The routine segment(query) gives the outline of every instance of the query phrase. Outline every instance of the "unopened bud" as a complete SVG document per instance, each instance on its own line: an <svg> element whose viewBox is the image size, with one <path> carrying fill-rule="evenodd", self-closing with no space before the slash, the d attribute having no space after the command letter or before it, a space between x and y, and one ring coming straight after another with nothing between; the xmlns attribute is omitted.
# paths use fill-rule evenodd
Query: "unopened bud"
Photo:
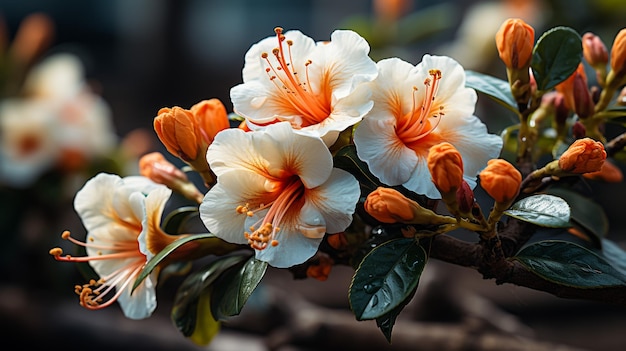
<svg viewBox="0 0 626 351"><path fill-rule="evenodd" d="M505 64L507 68L516 69L527 69L530 64L534 43L534 28L521 19L517 18L511 18L504 21L496 34L496 43L500 58Z"/></svg>
<svg viewBox="0 0 626 351"><path fill-rule="evenodd" d="M558 165L561 172L572 174L578 174L599 171L605 161L607 155L602 143L589 138L576 139L569 147L558 159ZM553 174L557 176L562 176L562 174Z"/></svg>
<svg viewBox="0 0 626 351"><path fill-rule="evenodd" d="M608 51L606 46L599 36L587 31L582 37L583 56L585 59L596 72L597 79L600 85L604 85L607 70L608 58Z"/></svg>
<svg viewBox="0 0 626 351"><path fill-rule="evenodd" d="M522 179L521 173L510 163L503 159L492 159L488 161L486 168L479 173L480 185L497 203L504 204L510 204L517 196L519 192Z"/></svg>
<svg viewBox="0 0 626 351"><path fill-rule="evenodd" d="M468 183L464 180L459 187L456 192L456 199L458 204L458 208L461 213L467 214L471 212L474 206L475 200L474 194Z"/></svg>
<svg viewBox="0 0 626 351"><path fill-rule="evenodd" d="M162 154L158 152L154 152L142 156L139 161L139 170L141 175L146 177L159 184L162 184L175 191L181 194L187 198L200 204L204 196L196 187L194 184L189 181L185 173L164 158Z"/></svg>
<svg viewBox="0 0 626 351"><path fill-rule="evenodd" d="M584 173L583 177L587 179L596 180L609 183L618 183L623 181L623 173L621 169L611 162L605 161L601 167L600 171Z"/></svg>
<svg viewBox="0 0 626 351"><path fill-rule="evenodd" d="M383 223L397 223L412 224L433 225L448 224L457 223L455 218L440 215L419 205L416 201L409 199L396 190L389 188L379 187L367 196L364 206L366 212L379 221Z"/></svg>

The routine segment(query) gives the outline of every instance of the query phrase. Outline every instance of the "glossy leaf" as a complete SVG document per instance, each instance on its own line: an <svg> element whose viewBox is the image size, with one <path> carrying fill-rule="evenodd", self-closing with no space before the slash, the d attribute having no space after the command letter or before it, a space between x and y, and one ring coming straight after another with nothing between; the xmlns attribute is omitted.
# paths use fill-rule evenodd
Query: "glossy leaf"
<svg viewBox="0 0 626 351"><path fill-rule="evenodd" d="M201 234L197 234L185 237L182 237L166 246L163 250L150 259L146 264L136 279L131 290L131 294L136 288L154 269L160 263L170 254L174 251L179 247L189 242L202 239L213 238L216 240L221 240L214 235L210 233L205 233Z"/></svg>
<svg viewBox="0 0 626 351"><path fill-rule="evenodd" d="M390 344L391 342L393 327L398 316L401 312L412 299L414 297L417 287L416 287L403 302L392 310L376 319L376 324Z"/></svg>
<svg viewBox="0 0 626 351"><path fill-rule="evenodd" d="M560 197L567 201L570 206L571 213L570 220L584 228L588 234L593 236L594 241L599 244L601 238L605 237L608 233L609 227L609 220L603 208L593 200L576 192L563 188L549 188L546 192Z"/></svg>
<svg viewBox="0 0 626 351"><path fill-rule="evenodd" d="M492 76L469 70L466 70L466 87L472 88L486 95L511 111L517 116L519 116L519 112L517 104L512 95L509 82Z"/></svg>
<svg viewBox="0 0 626 351"><path fill-rule="evenodd" d="M594 288L614 286L626 286L626 273L617 269L603 256L601 252L597 253L572 242L564 241L548 240L539 242L526 246L514 258L523 264L526 268L545 279L558 284L581 288Z"/></svg>
<svg viewBox="0 0 626 351"><path fill-rule="evenodd" d="M572 29L567 27L559 26L546 31L538 40L534 48L531 63L532 72L537 84L537 90L548 91L566 79L576 70L582 59L582 41L580 35Z"/></svg>
<svg viewBox="0 0 626 351"><path fill-rule="evenodd" d="M375 190L378 186L382 185L376 176L370 173L367 164L358 158L355 145L351 144L344 147L338 150L334 157L334 166L349 172L357 178L361 185L367 188L371 191Z"/></svg>
<svg viewBox="0 0 626 351"><path fill-rule="evenodd" d="M414 239L402 238L389 241L373 249L370 253L366 255L354 274L349 291L349 299L351 308L355 315L357 320L364 320L375 319L385 315L392 311L402 303L412 292L416 288L426 263L426 252Z"/></svg>
<svg viewBox="0 0 626 351"><path fill-rule="evenodd" d="M262 279L266 271L268 264L264 262L251 257L245 264L238 268L234 267L233 269L226 271L216 284L218 288L214 295L211 306L215 319L222 320L232 316L238 315L250 296L254 291Z"/></svg>
<svg viewBox="0 0 626 351"><path fill-rule="evenodd" d="M540 194L527 197L512 205L505 213L509 216L516 218L520 220L535 224L540 226L558 228L571 226L569 222L570 216L570 209L568 203L560 197L546 194Z"/></svg>
<svg viewBox="0 0 626 351"><path fill-rule="evenodd" d="M175 296L171 314L171 318L173 322L178 329L184 336L189 337L196 332L196 328L208 321L204 320L200 325L198 323L198 313L207 314L211 314L210 302L204 300L214 287L212 287L212 283L217 279L222 272L248 258L247 255L235 255L229 256L221 257L213 261L198 271L188 276L181 284L178 288ZM202 311L199 311L200 307L204 307Z"/></svg>

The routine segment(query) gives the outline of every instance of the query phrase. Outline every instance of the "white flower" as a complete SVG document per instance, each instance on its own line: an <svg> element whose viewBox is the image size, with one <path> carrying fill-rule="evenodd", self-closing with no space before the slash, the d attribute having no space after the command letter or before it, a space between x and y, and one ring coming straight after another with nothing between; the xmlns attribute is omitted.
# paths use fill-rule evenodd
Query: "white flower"
<svg viewBox="0 0 626 351"><path fill-rule="evenodd" d="M464 168L464 178L472 188L476 186L476 177L480 170L485 167L488 160L499 156L503 143L499 136L488 133L487 127L477 117L473 115L477 98L476 91L465 87L465 72L459 64L449 57L425 55L421 63L416 66L396 58L382 60L378 63L379 75L375 81L370 84L374 106L355 130L354 140L359 158L368 164L370 171L384 183L391 186L401 185L410 190L431 198L440 198L440 194L431 180L426 160L430 147L445 141L453 145L462 155Z"/></svg>
<svg viewBox="0 0 626 351"><path fill-rule="evenodd" d="M369 56L369 44L355 32L347 30L338 30L332 33L330 42L317 42L298 31L289 31L283 34L282 29L276 28L277 37L269 37L252 46L246 54L243 72L243 83L232 88L230 94L236 113L246 118L248 126L253 130L278 121L287 121L298 131L319 136L330 146L336 140L338 133L360 121L365 113L371 109L372 103L367 89L362 89L363 83L372 81L377 75L376 65Z"/></svg>
<svg viewBox="0 0 626 351"><path fill-rule="evenodd" d="M248 243L255 250L257 258L279 268L284 268L302 263L314 255L325 233L335 233L343 231L350 224L360 193L359 185L355 178L345 171L333 168L332 156L326 146L320 138L295 133L288 123L280 122L269 126L261 131L245 132L239 129L228 129L219 133L208 149L207 158L211 168L217 176L217 183L206 195L200 207L200 215L208 230L228 242L244 244Z"/></svg>
<svg viewBox="0 0 626 351"><path fill-rule="evenodd" d="M81 242L71 237L69 232L65 232L63 237L80 246L85 246L87 257L62 256L61 250L51 251L57 260L75 262L88 262L101 279L82 286L76 291L80 296L81 305L89 309L98 309L106 307L118 301L126 317L133 319L141 319L149 317L157 306L155 287L157 283L158 267L130 294L132 285L146 263L155 253L155 247L161 248L172 240L159 227L164 207L171 194L171 190L144 177L136 176L121 178L116 175L100 173L86 183L82 189L77 192L74 203L75 208L88 232L86 242Z"/></svg>

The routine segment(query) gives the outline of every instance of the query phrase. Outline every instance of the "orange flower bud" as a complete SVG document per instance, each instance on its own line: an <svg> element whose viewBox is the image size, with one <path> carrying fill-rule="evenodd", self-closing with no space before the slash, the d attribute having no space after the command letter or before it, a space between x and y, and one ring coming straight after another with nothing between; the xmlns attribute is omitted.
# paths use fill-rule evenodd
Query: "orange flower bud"
<svg viewBox="0 0 626 351"><path fill-rule="evenodd" d="M434 225L449 224L456 223L456 219L451 217L440 215L428 209L422 207L416 202L406 197L396 190L389 188L379 187L368 195L364 204L366 212L379 221L385 223L396 223Z"/></svg>
<svg viewBox="0 0 626 351"><path fill-rule="evenodd" d="M198 156L198 144L195 129L194 114L190 111L177 106L172 108L163 108L158 111L158 115L154 120L154 128L158 137L169 152L187 162L195 160Z"/></svg>
<svg viewBox="0 0 626 351"><path fill-rule="evenodd" d="M589 179L602 181L610 183L618 183L623 181L623 174L620 168L610 162L605 161L602 165L600 170L595 172L584 173L582 177Z"/></svg>
<svg viewBox="0 0 626 351"><path fill-rule="evenodd" d="M583 63L580 63L575 71L564 81L556 85L555 90L563 95L565 106L571 111L576 111L577 100L588 100L591 104L591 97L588 88L588 83Z"/></svg>
<svg viewBox="0 0 626 351"><path fill-rule="evenodd" d="M139 171L141 175L150 179L155 183L162 184L175 191L181 194L187 198L198 203L202 201L204 195L196 188L194 184L189 181L185 173L168 161L165 158L160 152L153 152L142 156L139 160Z"/></svg>
<svg viewBox="0 0 626 351"><path fill-rule="evenodd" d="M428 154L427 161L428 167L431 174L431 178L436 187L442 194L454 192L460 187L463 181L463 161L461 155L455 147L449 143L444 142L431 147Z"/></svg>
<svg viewBox="0 0 626 351"><path fill-rule="evenodd" d="M308 266L306 272L307 277L316 279L320 281L326 281L331 271L334 262L332 258L325 254L320 254L318 261Z"/></svg>
<svg viewBox="0 0 626 351"><path fill-rule="evenodd" d="M569 173L579 174L598 171L600 170L607 156L606 152L602 143L589 138L584 138L580 139L577 139L560 157L558 161L559 170Z"/></svg>
<svg viewBox="0 0 626 351"><path fill-rule="evenodd" d="M586 32L582 37L583 56L588 63L593 67L597 69L600 68L604 68L608 63L608 51L606 46L600 37L590 32Z"/></svg>
<svg viewBox="0 0 626 351"><path fill-rule="evenodd" d="M496 34L496 43L500 58L505 64L507 68L516 69L520 69L529 67L532 56L534 44L534 28L521 19L515 18L510 18L503 23Z"/></svg>
<svg viewBox="0 0 626 351"><path fill-rule="evenodd" d="M368 195L364 204L366 212L379 221L385 223L392 223L410 221L413 217L413 212L411 208L410 200L399 192L390 188L379 187Z"/></svg>
<svg viewBox="0 0 626 351"><path fill-rule="evenodd" d="M339 232L341 233L331 234L327 235L327 241L329 245L330 246L336 250L344 250L349 247L349 243L345 232Z"/></svg>
<svg viewBox="0 0 626 351"><path fill-rule="evenodd" d="M488 161L486 168L481 171L479 175L480 183L481 187L498 203L507 204L514 200L517 195L518 195L522 178L521 173L510 163L503 159L493 159Z"/></svg>
<svg viewBox="0 0 626 351"><path fill-rule="evenodd" d="M613 43L611 50L611 56L610 65L612 70L615 75L619 76L623 76L626 72L626 28L621 30L616 36Z"/></svg>
<svg viewBox="0 0 626 351"><path fill-rule="evenodd" d="M230 124L225 107L219 99L213 98L214 99L204 100L192 106L190 110L194 117L196 124L196 138L203 141L208 145L212 142L216 134L225 129L229 128Z"/></svg>

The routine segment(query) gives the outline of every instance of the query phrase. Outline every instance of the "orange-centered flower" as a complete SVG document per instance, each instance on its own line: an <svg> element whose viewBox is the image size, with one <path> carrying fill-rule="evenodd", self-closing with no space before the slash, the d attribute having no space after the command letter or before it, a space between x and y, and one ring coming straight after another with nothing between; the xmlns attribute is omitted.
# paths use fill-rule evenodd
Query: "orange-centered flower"
<svg viewBox="0 0 626 351"><path fill-rule="evenodd" d="M579 174L583 173L599 171L604 163L607 155L602 143L589 138L576 139L569 147L559 158L558 163L560 170L570 173L575 173Z"/></svg>
<svg viewBox="0 0 626 351"><path fill-rule="evenodd" d="M243 83L232 88L230 94L235 112L246 118L248 126L252 129L261 129L269 124L281 121L288 121L294 129L322 137L328 145L334 143L339 132L359 122L364 114L371 109L372 103L367 91L359 88L364 82L368 82L375 78L377 73L376 66L369 56L369 44L355 32L347 30L338 30L332 33L330 42L317 42L298 31L283 32L281 27L275 29L276 36L267 38L252 46L247 53L243 73Z"/></svg>
<svg viewBox="0 0 626 351"><path fill-rule="evenodd" d="M431 180L427 159L430 148L443 142L447 142L455 147L462 156L464 177L471 187L476 186L476 176L489 159L498 157L502 146L502 139L496 135L489 134L486 127L474 113L477 96L475 90L465 87L465 72L459 64L449 57L425 55L421 63L416 66L396 58L378 61L379 75L369 86L375 105L355 129L354 140L359 158L368 164L370 170L381 182L390 186L401 185L412 191L434 199L441 198L441 194Z"/></svg>
<svg viewBox="0 0 626 351"><path fill-rule="evenodd" d="M522 178L521 173L510 163L503 159L491 159L488 163L486 168L479 173L481 187L498 203L509 203L518 195Z"/></svg>
<svg viewBox="0 0 626 351"><path fill-rule="evenodd" d="M496 34L496 45L501 59L507 68L516 69L520 69L527 68L530 64L534 43L534 28L521 19L515 18L510 18L503 23Z"/></svg>
<svg viewBox="0 0 626 351"><path fill-rule="evenodd" d="M77 257L63 254L62 248L55 248L49 251L58 261L79 262L88 262L100 278L81 286L76 286L76 292L80 297L80 302L83 307L96 310L106 307L118 301L126 317L133 319L148 318L157 306L155 291L159 268L155 269L135 290L131 296L131 287L148 260L179 236L166 235L160 228L161 215L171 193L167 187L154 183L146 178L137 176L122 178L115 175L101 173L88 181L82 189L77 192L74 204L75 208L88 232L86 241L82 242L72 237L68 231L63 233L63 238L77 245L85 247L87 256Z"/></svg>
<svg viewBox="0 0 626 351"><path fill-rule="evenodd" d="M345 171L334 168L330 151L320 138L296 133L286 121L268 126L265 130L246 132L238 128L228 129L218 134L207 151L207 160L217 176L217 183L206 195L200 207L200 215L207 228L217 236L231 243L248 244L255 250L257 258L279 268L286 268L303 262L315 254L320 243L326 233L337 233L345 230L352 221L352 216L360 194L359 185L355 178Z"/></svg>

